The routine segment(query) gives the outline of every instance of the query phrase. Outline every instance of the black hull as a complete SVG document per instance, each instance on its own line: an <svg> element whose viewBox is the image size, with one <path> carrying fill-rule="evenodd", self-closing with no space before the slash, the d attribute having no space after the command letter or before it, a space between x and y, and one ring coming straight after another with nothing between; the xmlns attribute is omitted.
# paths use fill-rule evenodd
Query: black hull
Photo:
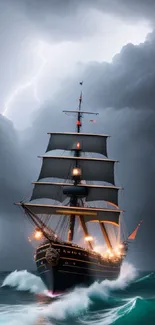
<svg viewBox="0 0 155 325"><path fill-rule="evenodd" d="M61 293L65 291L75 287L81 285L87 286L91 284L96 280L100 282L106 279L113 280L119 276L122 260L118 259L115 263L109 260L104 260L100 255L86 250L78 246L67 243L63 243L53 241L41 245L36 252L36 262L38 273L48 290L52 291L52 293Z"/></svg>

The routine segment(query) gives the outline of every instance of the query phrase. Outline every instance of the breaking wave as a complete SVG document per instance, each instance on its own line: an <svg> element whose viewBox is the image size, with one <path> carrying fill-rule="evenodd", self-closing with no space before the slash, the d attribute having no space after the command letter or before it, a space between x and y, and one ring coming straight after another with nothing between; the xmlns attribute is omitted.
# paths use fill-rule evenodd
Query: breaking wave
<svg viewBox="0 0 155 325"><path fill-rule="evenodd" d="M37 324L40 319L42 320L42 324L49 324L49 322L62 322L77 318L80 323L88 323L90 317L90 323L99 324L99 320L95 319L96 315L100 315L100 323L107 324L111 324L110 321L112 322L121 317L132 309L135 303L137 298L131 299L127 301L119 299L115 297L115 291L122 291L126 288L131 285L136 276L136 271L134 267L128 263L124 263L122 267L120 275L118 279L113 281L105 280L101 283L95 282L88 288L77 288L71 292L62 296L56 301L54 301L47 305L37 304L22 307L18 306L11 312L4 316L4 312L0 314L0 324L15 325L24 324ZM8 275L3 282L2 287L8 286L13 287L20 291L28 291L35 294L45 293L45 287L40 278L30 273L26 271L15 271Z"/></svg>
<svg viewBox="0 0 155 325"><path fill-rule="evenodd" d="M31 273L30 274L27 270L17 271L17 270L15 271L10 273L4 280L2 284L2 287L7 287L5 286L13 287L20 291L28 291L32 293L43 293L47 290L46 289L41 279L37 276Z"/></svg>
<svg viewBox="0 0 155 325"><path fill-rule="evenodd" d="M137 273L134 267L128 263L124 263L122 267L120 275L118 279L114 281L105 280L100 283L95 282L88 288L76 288L71 292L61 296L56 301L52 301L48 304L38 303L34 303L30 305L0 306L0 325L31 325L64 324L91 325L108 325L113 324L117 325L130 324L154 324L155 322L154 308L155 304L155 294L154 290L155 286L155 277L154 272L139 278L137 277ZM30 273L26 271L14 271L7 276L3 282L2 287L16 288L17 291L28 291L33 294L46 294L46 290L40 278L35 275ZM153 293L151 299L150 297L148 291Z"/></svg>

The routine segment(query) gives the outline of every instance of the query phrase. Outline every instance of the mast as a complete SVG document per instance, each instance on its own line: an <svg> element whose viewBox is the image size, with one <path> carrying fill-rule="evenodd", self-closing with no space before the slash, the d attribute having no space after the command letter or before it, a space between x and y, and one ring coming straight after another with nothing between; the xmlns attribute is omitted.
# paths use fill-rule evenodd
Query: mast
<svg viewBox="0 0 155 325"><path fill-rule="evenodd" d="M76 128L77 133L80 133L81 125L82 127L81 118L81 113L82 95L82 90L79 99L79 103L77 115ZM75 215L71 215L70 217L68 235L68 241L72 241L74 236L75 219ZM79 216L80 223L83 230L85 236L89 236L89 234L83 218L82 216ZM70 206L77 206L78 200L79 199L75 196L71 196L73 197L70 200ZM77 150L74 151L74 157L80 157L80 143L77 143ZM74 181L74 186L77 186L80 182L76 177ZM93 248L91 243L92 242L88 241L88 244L91 250ZM75 165L77 169L78 167L78 160L76 160ZM79 83L82 85L83 81L82 83Z"/></svg>
<svg viewBox="0 0 155 325"><path fill-rule="evenodd" d="M105 227L104 223L99 223L100 225L101 230L104 238L107 245L108 249L112 249L112 246L107 232Z"/></svg>

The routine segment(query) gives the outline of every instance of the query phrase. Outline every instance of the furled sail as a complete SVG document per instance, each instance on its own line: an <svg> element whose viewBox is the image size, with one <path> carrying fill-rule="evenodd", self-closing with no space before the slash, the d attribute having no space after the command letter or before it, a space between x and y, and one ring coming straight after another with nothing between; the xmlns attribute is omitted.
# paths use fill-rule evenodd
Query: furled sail
<svg viewBox="0 0 155 325"><path fill-rule="evenodd" d="M78 163L78 167L82 169L82 179L84 180L95 181L104 181L110 183L114 185L114 165L115 161L114 160L106 159L90 158L78 157L73 157L67 156L69 157L61 156L43 156L43 161L41 171L38 180L45 178L51 178L51 177L63 179L70 179L71 177L71 173L72 169L76 166L76 162Z"/></svg>
<svg viewBox="0 0 155 325"><path fill-rule="evenodd" d="M57 149L67 150L74 150L76 147L77 142L80 142L80 149L84 152L89 152L102 154L107 157L107 135L92 134L80 133L49 133L50 137L48 145L46 152Z"/></svg>
<svg viewBox="0 0 155 325"><path fill-rule="evenodd" d="M71 187L74 185L70 183L43 182L34 182L34 187L33 192L31 197L31 201L33 200L45 198L48 199L56 200L60 202L62 202L66 199L67 195L63 194L63 189L66 187ZM116 205L118 205L118 192L119 188L114 186L91 185L85 184L83 185L79 184L76 187L81 188L85 187L87 190L87 195L85 198L86 201L104 201L112 203Z"/></svg>
<svg viewBox="0 0 155 325"><path fill-rule="evenodd" d="M86 223L87 222L105 222L113 224L117 226L119 225L119 217L121 212L122 211L117 209L117 210L102 208L94 208L78 207L64 206L54 205L42 204L24 203L25 207L30 209L30 210L33 214L58 215L82 215ZM18 205L23 205L19 203Z"/></svg>

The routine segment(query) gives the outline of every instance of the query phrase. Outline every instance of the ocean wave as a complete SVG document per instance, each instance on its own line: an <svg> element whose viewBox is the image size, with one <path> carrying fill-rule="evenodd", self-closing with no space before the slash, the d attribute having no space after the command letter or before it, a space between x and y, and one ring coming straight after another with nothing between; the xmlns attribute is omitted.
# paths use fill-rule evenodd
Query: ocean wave
<svg viewBox="0 0 155 325"><path fill-rule="evenodd" d="M99 309L95 303L100 301L102 306L102 310L106 311L104 314L104 318L107 323L103 322L103 324L111 324L107 322L110 317L112 322L118 319L118 314L123 315L123 309L126 314L133 306L135 300L126 301L122 301L120 306L116 307L111 303L110 310L106 309L107 307L106 303L110 301L112 293L116 290L123 290L129 286L131 282L135 279L136 275L136 271L134 267L127 263L123 263L120 275L118 279L113 281L105 280L100 283L95 282L88 288L77 288L73 290L73 291L62 296L56 301L54 301L48 305L42 305L36 304L35 308L29 307L28 312L27 324L39 324L39 319L43 319L42 324L48 324L50 318L51 322L60 321L68 321L72 319L78 318L79 322L83 322L85 316L92 312L95 306L96 313L98 313ZM3 287L6 286L14 287L18 290L29 291L32 293L45 293L45 287L42 282L40 278L26 271L14 271L5 278L2 285ZM3 321L5 316L0 314L0 324L15 325L26 324L23 322L18 323L19 316L17 312L12 315L12 323L9 324L9 320L3 323L1 320L1 316L3 317ZM24 308L21 312L21 317L23 314L23 319L26 312ZM17 322L13 324L13 319Z"/></svg>
<svg viewBox="0 0 155 325"><path fill-rule="evenodd" d="M17 270L15 271L10 273L4 280L2 284L2 287L7 287L5 286L13 287L20 291L28 291L32 293L38 293L38 294L46 292L46 289L41 279L37 276L31 273L30 274L27 270L17 271Z"/></svg>
<svg viewBox="0 0 155 325"><path fill-rule="evenodd" d="M95 312L88 315L83 319L81 321L82 324L101 325L109 325L115 323L121 318L125 317L125 315L127 315L135 308L137 300L139 299L143 299L140 297L136 297L131 299L125 300L123 305L116 308L114 308L108 309L103 312L96 314ZM122 324L124 324L123 322Z"/></svg>
<svg viewBox="0 0 155 325"><path fill-rule="evenodd" d="M136 280L135 283L142 282L146 280L146 279L155 278L154 276L154 272L152 272Z"/></svg>
<svg viewBox="0 0 155 325"><path fill-rule="evenodd" d="M88 306L87 304L81 308L82 303L79 305L79 299L74 297L74 303L71 304L69 298L73 298L73 296L68 297L68 298L58 302L53 303L48 306L43 306L36 304L32 306L25 306L21 305L17 306L0 306L0 325L35 325L66 324L89 325L108 325L112 324L119 325L138 325L155 324L155 319L154 310L155 300L146 300L139 296L129 299L125 299L122 306L106 309L102 308L100 311L96 310L96 311L87 310ZM85 313L81 312L86 308Z"/></svg>
<svg viewBox="0 0 155 325"><path fill-rule="evenodd" d="M34 325L38 317L39 310L36 310L36 304L33 306L29 306L18 305L14 306L8 305L0 305L0 325Z"/></svg>
<svg viewBox="0 0 155 325"><path fill-rule="evenodd" d="M118 279L110 281L111 280L105 280L100 283L96 282L89 287L88 292L89 297L94 298L98 298L102 299L109 298L111 292L119 289L120 290L124 290L127 286L128 288L129 284L133 282L137 275L137 272L134 266L128 263L123 263Z"/></svg>

